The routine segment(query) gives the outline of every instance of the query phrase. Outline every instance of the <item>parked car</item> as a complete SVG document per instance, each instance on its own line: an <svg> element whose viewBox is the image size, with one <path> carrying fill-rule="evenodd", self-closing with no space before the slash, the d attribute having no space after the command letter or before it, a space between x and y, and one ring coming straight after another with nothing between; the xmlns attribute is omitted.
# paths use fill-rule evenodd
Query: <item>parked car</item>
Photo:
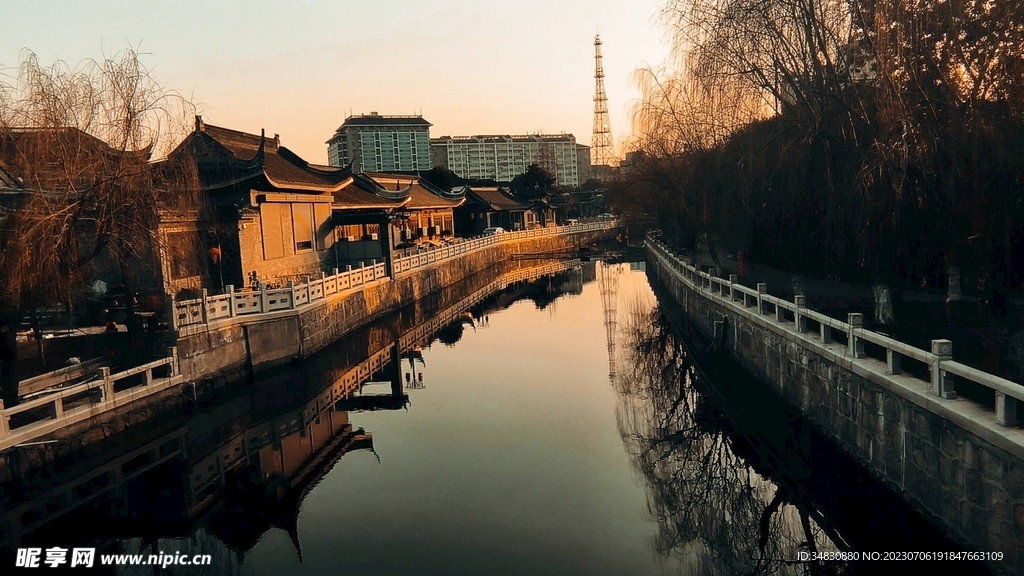
<svg viewBox="0 0 1024 576"><path fill-rule="evenodd" d="M574 218L570 218L570 219L565 220L564 224L567 225L574 225L579 224L579 220Z"/></svg>
<svg viewBox="0 0 1024 576"><path fill-rule="evenodd" d="M483 230L482 234L485 236L489 236L506 233L504 229L500 227L490 227Z"/></svg>
<svg viewBox="0 0 1024 576"><path fill-rule="evenodd" d="M617 217L613 214L609 213L603 213L598 216L599 219L613 219Z"/></svg>

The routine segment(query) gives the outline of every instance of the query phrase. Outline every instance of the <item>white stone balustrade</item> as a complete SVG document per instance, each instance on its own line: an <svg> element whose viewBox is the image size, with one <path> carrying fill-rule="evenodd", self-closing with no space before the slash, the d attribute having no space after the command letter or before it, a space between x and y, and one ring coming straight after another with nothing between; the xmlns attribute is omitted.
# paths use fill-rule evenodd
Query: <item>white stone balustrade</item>
<svg viewBox="0 0 1024 576"><path fill-rule="evenodd" d="M343 271L335 270L332 275L306 280L300 284L272 290L267 289L238 291L228 285L225 295L207 296L204 290L202 298L173 302L172 321L175 329L206 325L215 320L294 309L319 302L332 295L387 278L386 264L373 261L355 268L348 267ZM391 274L399 276L415 272L420 268L453 259L501 243L536 237L570 234L611 229L620 225L618 220L609 219L566 226L541 228L473 238L448 246L431 248L412 255L394 259Z"/></svg>
<svg viewBox="0 0 1024 576"><path fill-rule="evenodd" d="M920 379L903 371L902 358L910 358L928 367L929 379L925 380L932 394L943 400L955 400L954 377L970 381L992 390L995 397L994 421L1003 426L1016 426L1016 403L1024 400L1024 386L1017 383L952 360L953 343L947 340L932 340L930 350L923 350L864 328L862 314L849 314L846 323L806 308L806 297L797 295L794 303L769 295L763 283L755 291L738 283L735 274L728 279L718 278L688 264L663 243L657 234L649 234L645 243L651 254L680 281L696 292L714 299L722 305L766 325L770 324L791 332L795 340L820 351L842 354L856 362L882 362L866 356L864 342L881 347L885 354L885 374L893 387L906 386L904 378ZM845 334L847 342L841 345L834 342L832 334ZM783 310L789 310L797 321L792 323L783 320ZM817 332L807 331L807 321L817 322L820 328ZM747 304L748 298L757 305L755 314ZM770 315L764 304L774 305L774 314Z"/></svg>
<svg viewBox="0 0 1024 576"><path fill-rule="evenodd" d="M178 369L177 348L170 348L167 357L120 372L111 374L109 367L101 367L83 382L70 386L43 391L37 397L24 401L15 407L5 408L0 402L0 451L37 439L64 427L89 419L144 397L158 393L181 383L182 379ZM139 381L130 387L115 391L117 382L137 375Z"/></svg>

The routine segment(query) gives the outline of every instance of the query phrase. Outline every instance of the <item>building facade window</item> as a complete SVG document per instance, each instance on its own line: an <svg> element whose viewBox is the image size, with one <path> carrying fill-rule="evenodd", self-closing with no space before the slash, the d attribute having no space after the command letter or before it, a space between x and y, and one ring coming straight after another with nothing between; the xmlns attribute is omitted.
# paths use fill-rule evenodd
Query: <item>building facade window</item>
<svg viewBox="0 0 1024 576"><path fill-rule="evenodd" d="M296 252L300 252L313 250L314 244L313 204L309 203L297 203L291 205L292 209L293 232Z"/></svg>

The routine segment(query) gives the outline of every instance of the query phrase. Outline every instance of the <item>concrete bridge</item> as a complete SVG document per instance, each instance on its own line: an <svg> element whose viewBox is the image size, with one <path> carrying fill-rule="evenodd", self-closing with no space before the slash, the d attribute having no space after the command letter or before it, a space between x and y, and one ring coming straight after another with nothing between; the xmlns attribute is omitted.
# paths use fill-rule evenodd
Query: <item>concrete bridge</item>
<svg viewBox="0 0 1024 576"><path fill-rule="evenodd" d="M952 361L953 342L933 340L930 350L922 350L865 329L861 314L850 314L844 322L806 308L805 296L797 295L792 302L771 296L763 283L755 291L738 284L735 277L721 278L690 265L652 233L645 242L649 276L672 297L666 305L679 306L698 329L724 349L736 360L809 418L822 431L882 481L967 548L987 554L988 564L997 573L1024 573L1024 431L1017 426L1017 403L1024 400L1024 386ZM956 395L957 379L990 391L993 409Z"/></svg>

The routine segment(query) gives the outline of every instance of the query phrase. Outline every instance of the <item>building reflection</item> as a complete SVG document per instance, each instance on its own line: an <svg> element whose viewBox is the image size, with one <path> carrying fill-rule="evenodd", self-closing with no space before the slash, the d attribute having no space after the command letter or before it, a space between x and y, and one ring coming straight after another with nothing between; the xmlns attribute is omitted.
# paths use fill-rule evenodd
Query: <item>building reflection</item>
<svg viewBox="0 0 1024 576"><path fill-rule="evenodd" d="M218 550L225 560L216 573L233 571L267 532L277 529L287 534L299 558L303 557L297 519L305 496L350 452L374 452L372 435L352 422L359 412L371 410L401 410L409 407L409 392L426 387L424 348L436 342L455 344L466 330L486 326L487 315L543 290L552 299L560 296L566 283L549 277L579 274L578 261L522 263L497 278L469 280L358 330L303 363L261 376L233 398L208 406L195 406L190 415L154 421L152 425L129 428L130 437L112 437L104 446L28 478L0 486L0 542L6 555L23 546L95 547L110 553L146 553L183 547L182 553Z"/></svg>

